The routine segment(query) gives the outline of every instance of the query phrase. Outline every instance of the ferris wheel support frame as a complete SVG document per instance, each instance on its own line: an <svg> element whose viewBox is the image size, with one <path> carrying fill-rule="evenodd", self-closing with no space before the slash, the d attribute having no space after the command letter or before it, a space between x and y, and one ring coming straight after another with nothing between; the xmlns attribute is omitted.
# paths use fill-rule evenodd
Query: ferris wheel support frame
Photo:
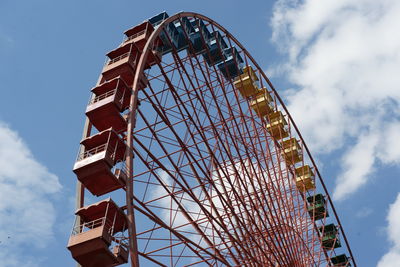
<svg viewBox="0 0 400 267"><path fill-rule="evenodd" d="M320 182L327 197L337 222L339 226L351 258L355 267L357 266L351 249L334 205L318 168L298 128L284 103L269 79L254 59L236 38L217 22L203 15L192 12L181 12L165 19L151 34L145 45L138 61L132 85L132 89L129 107L127 134L126 167L127 167L128 177L126 188L126 203L129 239L129 253L132 267L139 267L139 255L143 255L138 250L136 235L136 227L134 209L141 210L141 208L134 205L134 200L140 204L140 200L134 197L133 175L134 149L133 144L134 140L133 133L136 122L136 114L138 103L138 99L139 85L142 81L144 77L144 73L147 57L156 39L168 24L178 19L186 17L191 17L204 20L217 27L239 47L253 63L272 90L285 111L288 117L303 145L314 167ZM84 204L84 187L78 180L76 188L76 207L81 208ZM84 138L88 137L92 126L87 117L86 119L83 134ZM101 80L101 74L98 83L99 84Z"/></svg>

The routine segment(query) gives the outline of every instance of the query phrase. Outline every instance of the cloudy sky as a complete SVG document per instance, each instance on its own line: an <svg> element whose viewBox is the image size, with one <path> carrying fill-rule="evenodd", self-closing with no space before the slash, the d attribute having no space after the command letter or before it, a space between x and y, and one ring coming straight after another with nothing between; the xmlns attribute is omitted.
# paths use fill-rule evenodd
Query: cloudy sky
<svg viewBox="0 0 400 267"><path fill-rule="evenodd" d="M1 0L0 5L0 77L1 81L0 114L0 266L73 266L73 261L65 248L73 219L75 176L70 172L76 155L84 120L84 111L89 95L89 90L95 83L104 61L104 55L119 44L124 30L163 10L172 14L182 10L193 11L209 16L227 28L244 45L266 72L283 98L317 161L334 200L359 266L396 267L400 259L400 183L399 178L400 148L400 1L396 0L338 0L218 1L207 0L196 3L181 0L144 2L136 5L137 1L119 0L115 1L95 0L82 1L20 0Z"/></svg>

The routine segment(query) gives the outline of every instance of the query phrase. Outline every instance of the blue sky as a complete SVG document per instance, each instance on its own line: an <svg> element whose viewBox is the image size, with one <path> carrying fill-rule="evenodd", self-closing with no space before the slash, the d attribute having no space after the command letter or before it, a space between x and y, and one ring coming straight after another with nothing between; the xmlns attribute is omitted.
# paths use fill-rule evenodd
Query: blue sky
<svg viewBox="0 0 400 267"><path fill-rule="evenodd" d="M395 266L400 256L400 197L400 182L398 178L400 158L400 111L399 107L400 93L400 38L397 32L399 24L400 4L394 0L373 1L369 0L315 1L207 1L158 1L144 2L118 0L114 1L57 1L43 0L29 1L1 0L0 5L0 77L1 81L0 120L0 266L73 266L73 260L65 248L73 219L75 177L71 170L76 155L84 121L84 112L89 96L89 89L95 85L108 51L116 47L122 39L124 30L164 10L171 14L184 10L201 13L217 21L232 33L247 49L266 72L285 101L318 161L329 190L334 196L337 209L359 266Z"/></svg>

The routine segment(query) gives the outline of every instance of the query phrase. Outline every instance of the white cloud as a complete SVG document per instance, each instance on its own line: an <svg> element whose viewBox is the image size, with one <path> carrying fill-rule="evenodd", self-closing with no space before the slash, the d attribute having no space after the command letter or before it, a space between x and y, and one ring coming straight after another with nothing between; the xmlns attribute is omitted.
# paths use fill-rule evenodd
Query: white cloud
<svg viewBox="0 0 400 267"><path fill-rule="evenodd" d="M373 213L373 210L369 207L364 207L360 209L355 213L356 217L360 218L364 218L363 219L369 216Z"/></svg>
<svg viewBox="0 0 400 267"><path fill-rule="evenodd" d="M398 32L400 25L400 0L384 0L380 1L370 0L278 0L274 8L274 14L271 23L273 30L272 39L280 50L287 56L286 62L276 68L288 76L295 88L285 92L289 110L294 118L312 151L316 153L330 153L334 151L343 151L342 158L343 168L338 178L334 195L337 200L344 199L367 182L369 177L373 176L374 164L379 161L384 164L398 164L400 160L400 143L393 140L400 140L400 74L400 36Z"/></svg>
<svg viewBox="0 0 400 267"><path fill-rule="evenodd" d="M6 125L0 122L0 238L0 262L6 266L38 266L38 259L29 258L29 251L36 248L40 249L45 247L53 236L53 225L55 221L55 209L49 197L60 191L61 187L57 177L51 173L41 164L36 160L26 145L16 132L12 130Z"/></svg>
<svg viewBox="0 0 400 267"><path fill-rule="evenodd" d="M397 267L400 260L400 193L399 193L395 202L392 204L390 206L387 218L388 224L387 229L387 233L390 243L391 241L392 246L389 250L378 262L377 267Z"/></svg>
<svg viewBox="0 0 400 267"><path fill-rule="evenodd" d="M400 145L398 141L400 139L398 139L400 131L400 123L393 123L385 125L384 129L385 133L385 137L381 140L381 148L378 152L378 156L380 160L384 163L388 164L392 163L393 164L399 164L400 162Z"/></svg>
<svg viewBox="0 0 400 267"><path fill-rule="evenodd" d="M165 189L160 186L153 191L152 195L153 199L157 199L161 196L164 196L157 201L158 205L165 208L162 213L162 217L165 222L170 222L170 226L180 228L187 231L191 227L183 213L180 210L177 203L173 200L171 196L167 195ZM200 211L200 209L196 203L190 200L191 198L187 193L183 192L175 195L175 197L186 210L190 211L192 216L195 214L201 214L200 217L204 216ZM173 181L172 177L169 176L168 173L161 169L158 173L159 176L164 185L168 187L173 193L174 186L176 191L177 185ZM170 209L176 212L171 213Z"/></svg>
<svg viewBox="0 0 400 267"><path fill-rule="evenodd" d="M350 149L348 153L343 156L343 164L344 172L338 177L336 189L333 196L334 199L341 199L352 192L353 192L359 187L367 182L368 175L370 175L373 170L374 160L374 156L373 156L377 141L377 136L369 134L368 135L360 136L356 145Z"/></svg>

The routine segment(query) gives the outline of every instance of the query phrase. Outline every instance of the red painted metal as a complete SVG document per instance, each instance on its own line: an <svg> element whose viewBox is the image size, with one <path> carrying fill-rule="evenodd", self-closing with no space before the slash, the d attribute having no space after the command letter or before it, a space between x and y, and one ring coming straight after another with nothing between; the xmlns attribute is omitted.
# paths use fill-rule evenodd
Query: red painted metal
<svg viewBox="0 0 400 267"><path fill-rule="evenodd" d="M86 115L95 128L101 131L112 128L117 132L126 132L127 126L126 120L121 113L128 108L131 94L131 90L122 78L117 77L98 86L92 89L94 96L90 101L86 109Z"/></svg>
<svg viewBox="0 0 400 267"><path fill-rule="evenodd" d="M110 198L88 206L78 209L75 214L79 216L81 222L74 228L68 243L68 248L76 261L83 266L88 267L92 266L105 267L119 265L127 262L128 254L127 250L121 245L123 241L115 235L126 230L126 216ZM116 240L117 244L112 246Z"/></svg>
<svg viewBox="0 0 400 267"><path fill-rule="evenodd" d="M126 146L122 139L113 130L109 129L84 139L81 143L84 147L84 150L79 154L73 170L77 176L78 180L94 195L99 196L123 187L126 184L127 178L126 172L122 166L119 168L114 168L117 162L123 161L124 157Z"/></svg>
<svg viewBox="0 0 400 267"><path fill-rule="evenodd" d="M111 234L123 231L126 227L126 220L125 215L121 209L115 204L116 203L109 198L105 200L103 200L85 207L83 207L77 210L76 213L83 221L88 222L97 220L103 218L110 221L114 221L112 225L113 229Z"/></svg>
<svg viewBox="0 0 400 267"><path fill-rule="evenodd" d="M345 241L345 249L351 257L352 265L356 264L341 224L317 167L303 139L280 97L264 73L244 47L218 23L202 15L183 12L166 19L155 30L150 23L145 22L126 31L126 38L119 47L107 54L110 59L104 68L86 111L90 123L83 143L83 148L73 169L79 180L93 194L100 195L123 188L125 192L124 217L129 235L128 244L119 247L129 249L131 265L187 266L198 265L223 266L325 266L330 264L330 258L337 254L334 250L324 250L320 235L328 221L327 213L317 222L308 212L306 198L322 189L328 200L327 210L333 209L333 219ZM200 28L199 20L203 20L210 32L220 31L230 47L236 46L246 66L253 66L255 86L263 91L264 99L258 93L243 96L226 68L223 76L217 65L209 65L201 54L195 54L188 35L184 32L188 46L187 50L179 51L173 46L171 52L161 56L161 34L173 43L166 31L167 25L173 22L184 27L186 17ZM295 170L309 164L317 176L317 188L300 189ZM102 204L80 208L77 212L81 221L92 219L89 212ZM281 111L286 123L272 127L271 113ZM202 38L206 58L211 58L210 48ZM81 207L83 202L83 191L79 188L77 195ZM290 140L299 140L294 149ZM90 124L102 132L95 134ZM96 255L80 251L88 258ZM219 46L219 57L225 52Z"/></svg>

